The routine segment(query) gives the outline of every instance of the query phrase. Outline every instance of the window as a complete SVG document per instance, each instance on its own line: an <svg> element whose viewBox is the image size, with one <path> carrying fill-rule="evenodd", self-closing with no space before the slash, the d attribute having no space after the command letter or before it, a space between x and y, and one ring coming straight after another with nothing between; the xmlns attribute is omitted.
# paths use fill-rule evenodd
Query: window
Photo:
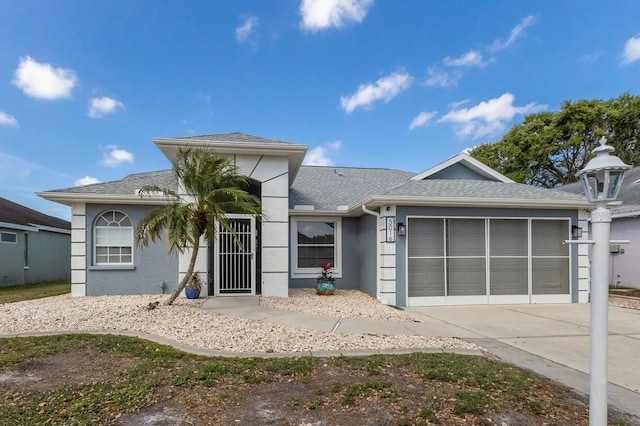
<svg viewBox="0 0 640 426"><path fill-rule="evenodd" d="M116 211L107 211L99 216L96 220L94 226L94 257L96 265L133 264L133 229L131 220L123 213Z"/></svg>
<svg viewBox="0 0 640 426"><path fill-rule="evenodd" d="M0 234L0 242L5 243L9 243L16 244L17 242L17 235L16 233L2 232Z"/></svg>
<svg viewBox="0 0 640 426"><path fill-rule="evenodd" d="M341 277L341 218L300 218L296 219L292 218L292 230L291 234L292 240L292 278L314 278L319 274L320 266L328 262L334 266L334 277Z"/></svg>

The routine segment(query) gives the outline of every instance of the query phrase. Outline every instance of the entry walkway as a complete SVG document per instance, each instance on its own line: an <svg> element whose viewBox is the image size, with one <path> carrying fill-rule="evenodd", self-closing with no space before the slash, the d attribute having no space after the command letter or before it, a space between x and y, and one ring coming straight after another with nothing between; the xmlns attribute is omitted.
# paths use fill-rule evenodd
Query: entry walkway
<svg viewBox="0 0 640 426"><path fill-rule="evenodd" d="M228 315L332 333L443 336L456 337L476 343L501 359L534 371L571 387L588 395L589 379L589 304L482 306L433 307L410 308L406 310L421 322L395 322L344 318L339 319L260 306L258 297L234 297L230 298L211 298L203 305L203 309ZM609 306L609 401L614 407L640 418L640 311Z"/></svg>

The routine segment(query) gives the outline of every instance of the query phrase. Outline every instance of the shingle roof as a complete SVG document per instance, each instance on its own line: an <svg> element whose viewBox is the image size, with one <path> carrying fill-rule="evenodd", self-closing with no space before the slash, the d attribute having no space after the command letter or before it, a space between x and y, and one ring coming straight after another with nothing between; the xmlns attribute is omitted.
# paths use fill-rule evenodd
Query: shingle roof
<svg viewBox="0 0 640 426"><path fill-rule="evenodd" d="M380 195L406 182L416 174L398 170L375 168L359 168L316 166L302 166L294 183L289 192L289 204L291 209L296 205L312 205L318 210L335 210L337 206L347 205L352 207L372 195Z"/></svg>
<svg viewBox="0 0 640 426"><path fill-rule="evenodd" d="M399 170L316 166L303 166L290 192L289 204L291 209L296 205L313 205L315 210L335 210L337 206L346 206L353 208L373 196L429 198L502 200L506 201L520 200L541 202L558 201L584 203L584 197L552 189L540 188L522 184L498 182L485 180L445 179L410 180L416 174Z"/></svg>
<svg viewBox="0 0 640 426"><path fill-rule="evenodd" d="M584 197L556 190L515 183L508 183L485 180L447 179L428 179L430 180L411 181L384 194L389 196L408 197L454 198L497 199L511 200L515 199L524 200L555 200L584 202Z"/></svg>
<svg viewBox="0 0 640 426"><path fill-rule="evenodd" d="M50 216L44 214L11 201L4 198L0 197L0 222L10 223L11 224L28 226L31 225L37 225L63 229L70 230L71 226L70 222L62 219Z"/></svg>
<svg viewBox="0 0 640 426"><path fill-rule="evenodd" d="M65 193L90 194L135 194L143 185L156 185L160 187L175 190L179 189L173 170L165 170L127 175L127 176L120 180L73 187L48 191L54 193L58 192Z"/></svg>
<svg viewBox="0 0 640 426"><path fill-rule="evenodd" d="M624 180L617 199L623 203L612 208L612 217L629 217L640 216L640 167L635 167L625 173ZM580 181L557 188L560 190L578 194L584 198L583 188Z"/></svg>
<svg viewBox="0 0 640 426"><path fill-rule="evenodd" d="M232 133L215 134L168 138L162 138L164 139L173 140L171 139L180 140L196 140L212 142L222 142L245 143L257 143L280 144L292 144L288 142L272 139L250 135L238 132Z"/></svg>

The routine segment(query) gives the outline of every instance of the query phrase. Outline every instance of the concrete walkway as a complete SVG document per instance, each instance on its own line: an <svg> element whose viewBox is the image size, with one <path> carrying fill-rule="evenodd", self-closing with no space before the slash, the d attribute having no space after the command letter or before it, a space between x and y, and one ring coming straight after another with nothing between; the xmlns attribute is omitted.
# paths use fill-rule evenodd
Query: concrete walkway
<svg viewBox="0 0 640 426"><path fill-rule="evenodd" d="M368 334L443 336L455 337L474 342L500 358L565 384L587 395L589 390L589 304L434 307L408 309L420 322L394 322L343 318L339 319L260 306L258 297L235 297L231 298L211 298L204 304L203 309L228 315L327 332ZM609 402L613 407L640 418L640 311L609 306Z"/></svg>

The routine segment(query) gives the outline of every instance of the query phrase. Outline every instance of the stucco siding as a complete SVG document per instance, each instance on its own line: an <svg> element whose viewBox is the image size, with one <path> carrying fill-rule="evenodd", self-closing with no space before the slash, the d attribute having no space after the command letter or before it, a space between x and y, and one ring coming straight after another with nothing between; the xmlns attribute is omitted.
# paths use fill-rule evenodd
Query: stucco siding
<svg viewBox="0 0 640 426"><path fill-rule="evenodd" d="M639 259L640 247L640 218L635 217L633 218L617 218L613 220L611 228L611 240L630 240L629 244L620 245L620 252L616 253L611 253L610 257L611 267L611 274L610 283L614 285L637 288L640 288L640 263Z"/></svg>
<svg viewBox="0 0 640 426"><path fill-rule="evenodd" d="M176 289L178 285L178 257L169 255L165 244L162 240L143 249L134 245L133 254L133 266L120 269L107 266L103 267L95 265L93 246L93 225L97 216L108 210L116 210L126 214L131 220L134 227L150 211L157 207L151 206L119 205L87 204L86 209L86 222L87 226L85 235L87 243L86 295L115 295L168 293Z"/></svg>
<svg viewBox="0 0 640 426"><path fill-rule="evenodd" d="M19 231L11 229L0 228L0 232L6 232L12 234L16 234L16 243L0 243L0 285L4 286L20 284L24 283L24 252L25 244L24 231Z"/></svg>
<svg viewBox="0 0 640 426"><path fill-rule="evenodd" d="M359 225L358 246L358 250L360 254L360 290L375 298L377 293L376 282L376 269L377 265L376 260L376 227L377 219L371 215L367 214L362 216L358 219Z"/></svg>
<svg viewBox="0 0 640 426"><path fill-rule="evenodd" d="M0 285L4 286L45 281L64 280L70 279L70 235L66 234L43 231L37 232L0 228L0 231L16 234L16 243L0 243ZM24 256L27 249L27 257Z"/></svg>
<svg viewBox="0 0 640 426"><path fill-rule="evenodd" d="M479 180L487 180L487 178L463 165L458 163L456 163L444 169L439 171L428 177L428 179L456 179Z"/></svg>

